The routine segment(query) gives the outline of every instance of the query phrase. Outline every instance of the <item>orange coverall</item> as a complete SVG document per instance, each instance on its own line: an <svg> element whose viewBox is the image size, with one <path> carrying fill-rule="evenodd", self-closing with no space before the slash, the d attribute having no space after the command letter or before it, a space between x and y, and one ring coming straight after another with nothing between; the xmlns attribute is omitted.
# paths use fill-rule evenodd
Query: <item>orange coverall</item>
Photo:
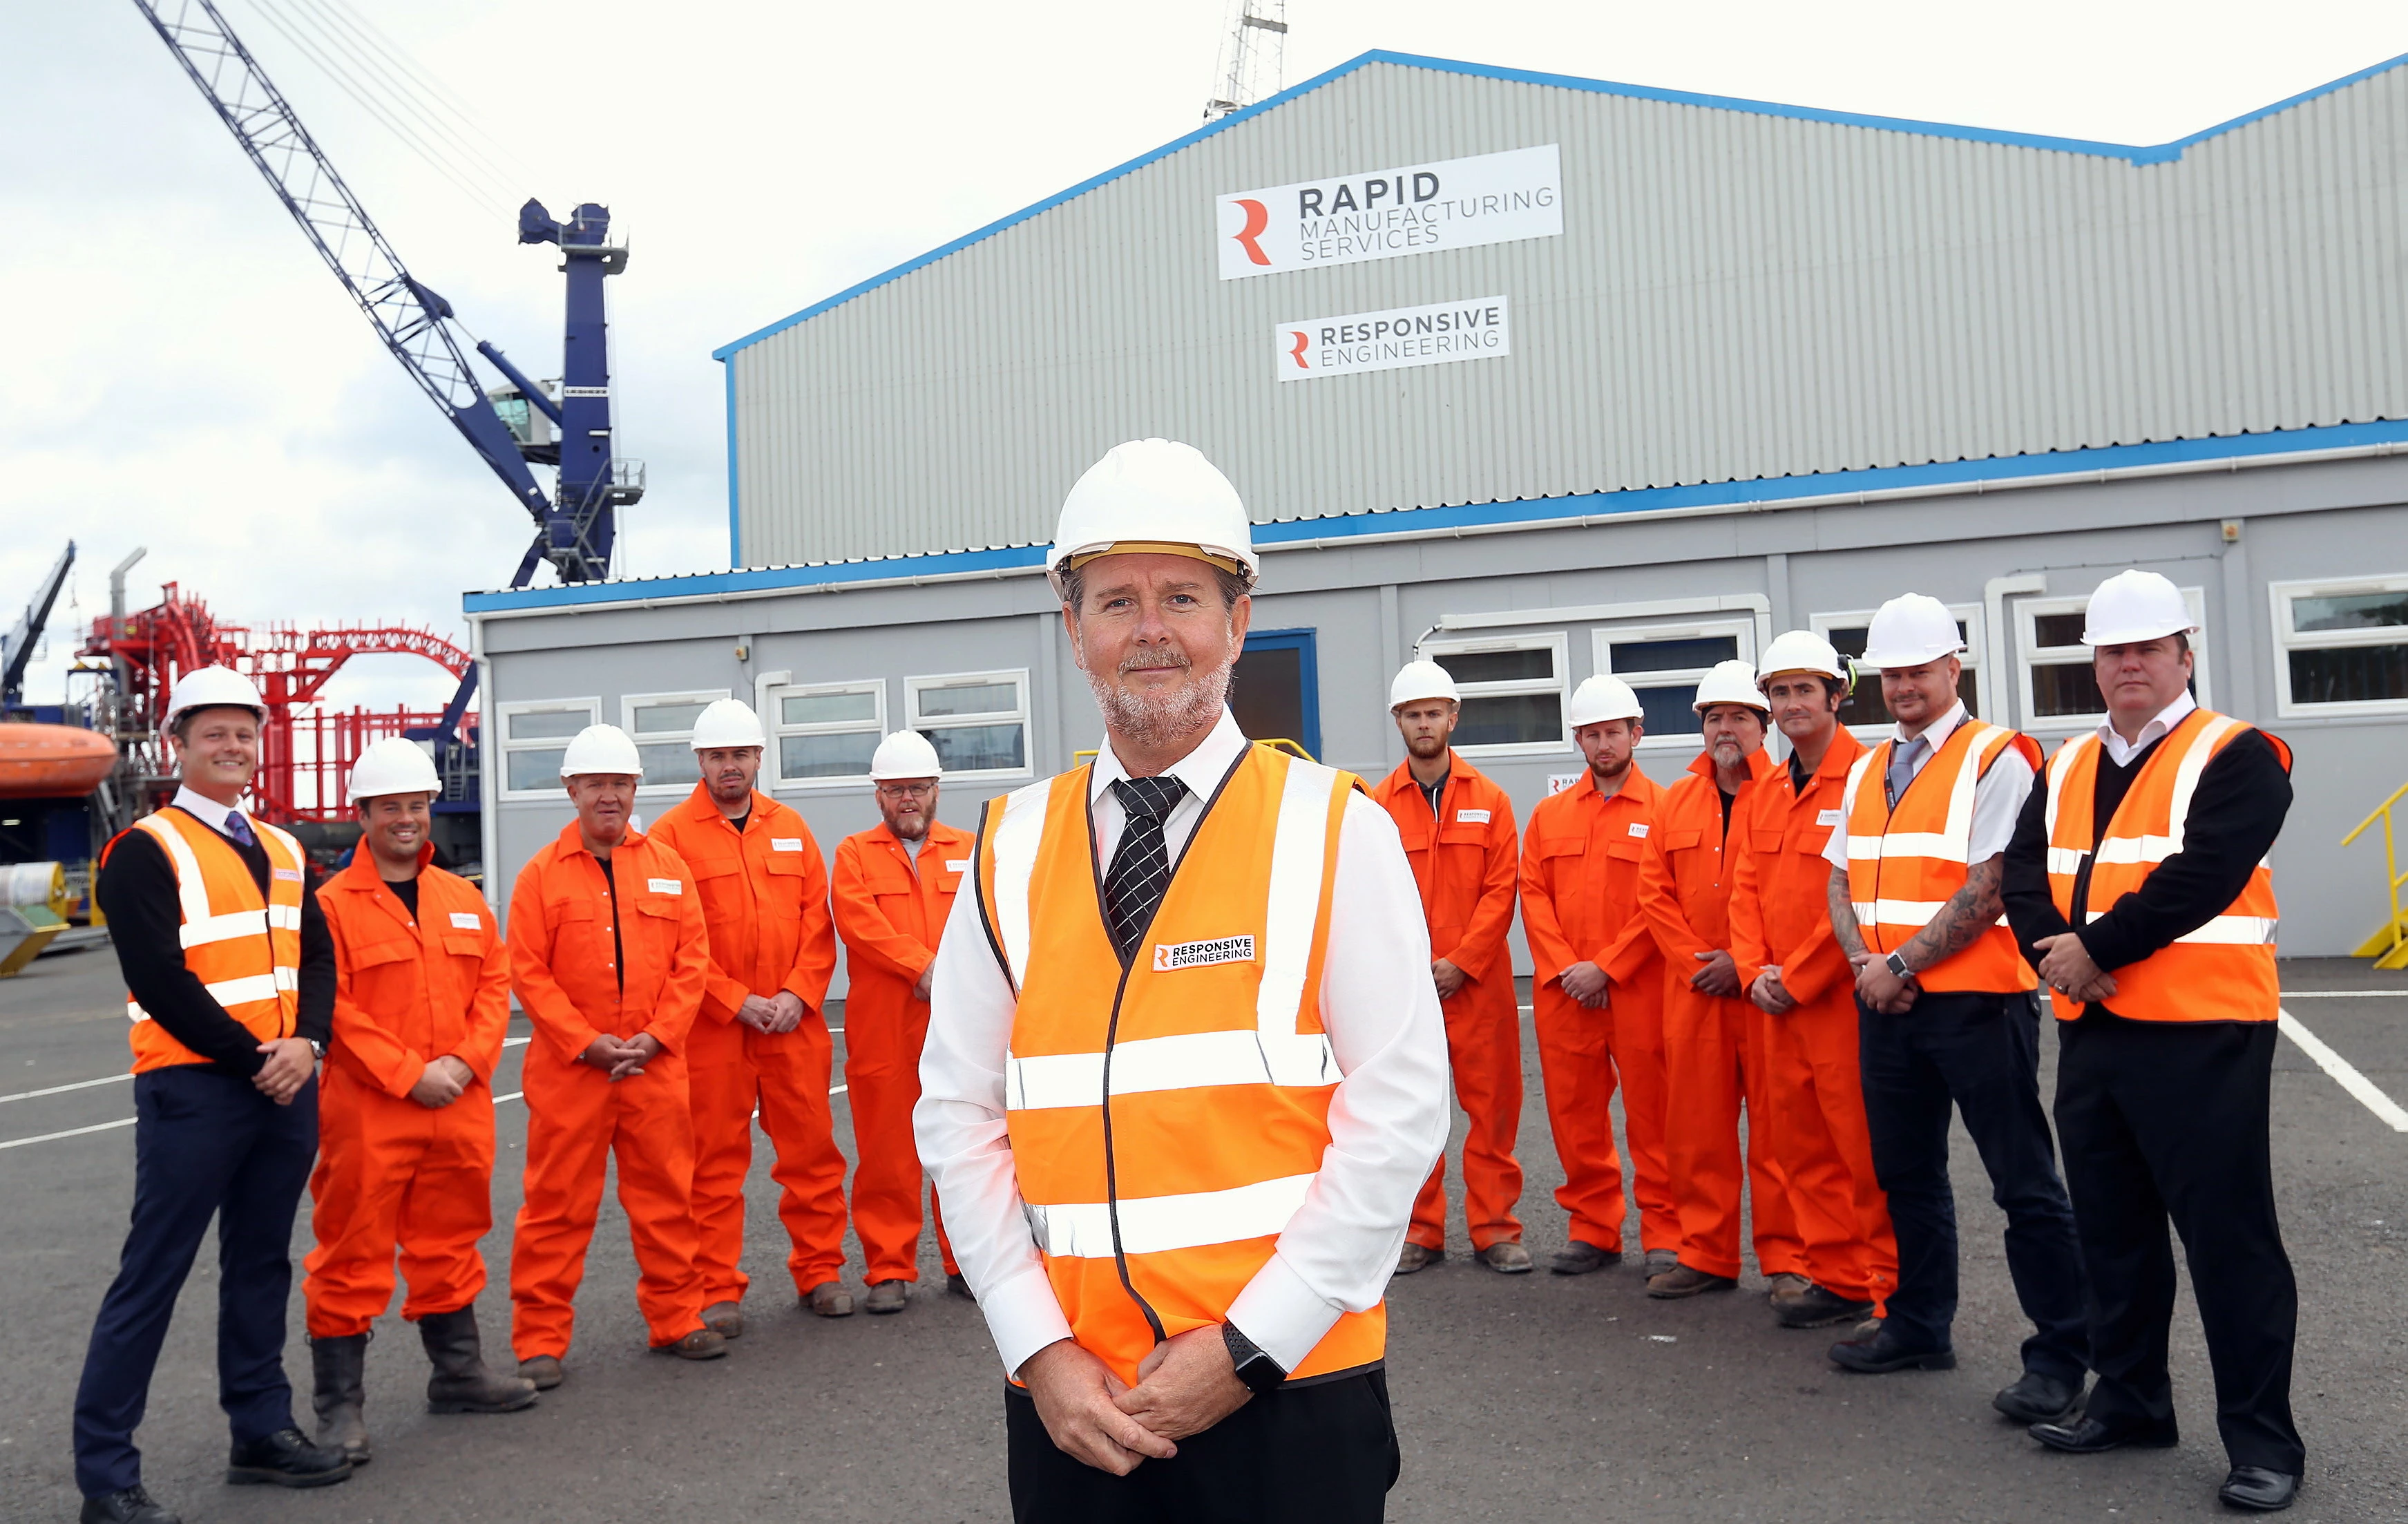
<svg viewBox="0 0 2408 1524"><path fill-rule="evenodd" d="M1433 958L1446 958L1465 972L1465 982L1442 1007L1455 1095L1469 1121L1462 1158L1467 1225L1475 1252L1522 1236L1515 1212L1524 1176L1514 1154L1523 1093L1518 1006L1506 939L1513 920L1518 879L1518 837L1510 796L1489 778L1453 754L1437 814L1405 764L1370 792L1395 820L1422 896ZM1443 1248L1445 1233L1444 1158L1441 1154L1414 1205L1407 1239L1433 1250Z"/></svg>
<svg viewBox="0 0 2408 1524"><path fill-rule="evenodd" d="M695 1131L694 1211L705 1307L742 1300L750 1280L740 1267L755 1110L773 1144L781 1216L790 1242L788 1267L799 1294L838 1276L843 1256L845 1161L835 1142L829 1095L832 1042L821 1011L836 959L824 863L813 836L797 812L756 790L740 836L702 784L695 792L654 823L653 835L682 857L695 877L708 927L711 966L685 1052ZM735 1019L746 995L769 998L784 989L807 1007L802 1023L789 1033L765 1034Z"/></svg>
<svg viewBox="0 0 2408 1524"><path fill-rule="evenodd" d="M912 989L933 960L976 841L971 834L931 819L916 861L883 824L841 840L832 870L836 927L847 950L850 985L845 1006L846 1075L856 1148L853 1221L863 1250L866 1282L917 1281L923 1178L910 1118L920 1093L918 1067L931 1010L928 1001L912 999ZM949 1275L958 1272L938 1205L935 1210L936 1235L942 1267Z"/></svg>
<svg viewBox="0 0 2408 1524"><path fill-rule="evenodd" d="M1785 765L1759 783L1734 809L1730 945L1743 985L1751 985L1768 965L1780 967L1783 987L1799 1002L1784 1014L1764 1017L1772 1149L1786 1177L1808 1278L1852 1300L1882 1301L1896 1283L1897 1252L1884 1194L1875 1177L1861 1089L1854 973L1834 937L1828 911L1829 867L1821 855L1831 830L1840 822L1844 778L1866 748L1842 726L1801 795Z"/></svg>
<svg viewBox="0 0 2408 1524"><path fill-rule="evenodd" d="M1742 1100L1750 1121L1744 1168L1752 1197L1754 1241L1760 1271L1766 1275L1806 1272L1786 1185L1772 1145L1763 1014L1748 999L1710 996L1691 987L1690 977L1704 966L1696 954L1729 948L1727 908L1731 887L1722 801L1711 755L1702 752L1660 806L1642 876L1641 903L1664 958L1665 1039L1672 1116L1667 1139L1681 1213L1680 1262L1697 1271L1734 1278L1739 1274L1742 1174L1739 1126ZM1775 764L1760 750L1750 758L1750 779L1731 806L1734 830L1748 799Z"/></svg>
<svg viewBox="0 0 2408 1524"><path fill-rule="evenodd" d="M574 820L554 841L536 853L515 881L508 925L510 985L536 1030L524 1057L523 1085L529 1113L523 1204L516 1219L512 1250L513 1349L520 1359L566 1354L574 1330L574 1300L596 1219L608 1164L613 1155L639 1272L638 1301L653 1345L669 1344L701 1328L702 1288L691 1201L695 1144L684 1052L710 964L703 909L688 869L672 849L632 828L611 854L609 872L584 847ZM580 1058L599 1034L624 1041L647 1032L663 1045L642 1072L617 1081Z"/></svg>
<svg viewBox="0 0 2408 1524"><path fill-rule="evenodd" d="M1621 789L1611 799L1599 795L1590 773L1535 806L1524 834L1521 894L1525 934L1533 960L1534 1023L1551 1128L1567 1180L1555 1199L1570 1215L1570 1238L1620 1254L1626 1208L1620 1161L1613 1146L1610 1108L1619 1075L1643 1248L1670 1247L1678 1242L1678 1224L1666 1155L1661 959L1638 907L1640 867L1663 791L1633 764ZM1590 1010L1564 993L1558 981L1565 967L1593 961L1612 979L1606 1008Z"/></svg>
<svg viewBox="0 0 2408 1524"><path fill-rule="evenodd" d="M491 1226L491 1180L495 1148L492 1079L509 1019L508 958L491 915L474 884L431 866L432 847L422 848L415 918L381 879L364 846L318 895L336 950L337 983L331 1038L319 1096L320 1157L311 1180L314 1245L305 1260L307 1327L313 1337L340 1338L365 1333L392 1301L396 1246L408 1288L402 1315L410 1321L468 1306L487 1283L479 1244ZM466 1063L475 1080L449 1105L428 1109L408 1098L429 1061L448 1056Z"/></svg>

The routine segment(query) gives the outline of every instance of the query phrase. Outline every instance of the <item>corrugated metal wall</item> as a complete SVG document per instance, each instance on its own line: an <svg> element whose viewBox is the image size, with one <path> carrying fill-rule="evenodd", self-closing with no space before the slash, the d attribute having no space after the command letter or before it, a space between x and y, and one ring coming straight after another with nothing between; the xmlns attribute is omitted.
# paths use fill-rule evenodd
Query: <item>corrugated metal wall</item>
<svg viewBox="0 0 2408 1524"><path fill-rule="evenodd" d="M2408 416L2401 187L2408 145L2408 70L2388 70L2191 147L2181 160L2157 164L1665 102L1374 63L733 354L741 558L761 565L1045 541L1068 483L1114 441L1156 433L1193 441L1229 471L1258 520L1715 482L2230 434ZM1558 142L1567 183L1563 236L1223 281L1216 273L1214 196L1233 191ZM1502 294L1512 298L1511 357L1280 384L1269 330L1283 322Z"/></svg>

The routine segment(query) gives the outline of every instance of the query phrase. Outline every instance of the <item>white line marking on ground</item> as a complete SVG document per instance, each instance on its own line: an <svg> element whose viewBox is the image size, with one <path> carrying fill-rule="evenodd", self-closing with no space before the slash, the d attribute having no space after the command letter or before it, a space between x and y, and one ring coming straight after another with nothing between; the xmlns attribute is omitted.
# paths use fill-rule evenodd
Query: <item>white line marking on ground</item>
<svg viewBox="0 0 2408 1524"><path fill-rule="evenodd" d="M88 1080L0 1097L0 1103L4 1103L64 1093L129 1080L133 1077L130 1071Z"/></svg>
<svg viewBox="0 0 2408 1524"><path fill-rule="evenodd" d="M509 1037L504 1039L502 1044L504 1048L524 1045L532 1041L531 1037Z"/></svg>
<svg viewBox="0 0 2408 1524"><path fill-rule="evenodd" d="M136 1118L126 1118L48 1134L0 1142L1 1150L93 1133L135 1125Z"/></svg>
<svg viewBox="0 0 2408 1524"><path fill-rule="evenodd" d="M2408 999L2408 989L2393 990L2366 990L2282 991L2283 999L2339 998L2370 998Z"/></svg>
<svg viewBox="0 0 2408 1524"><path fill-rule="evenodd" d="M2278 1010L2279 1028L2338 1084L2395 1131L2408 1133L2408 1114L2347 1061L2285 1010Z"/></svg>

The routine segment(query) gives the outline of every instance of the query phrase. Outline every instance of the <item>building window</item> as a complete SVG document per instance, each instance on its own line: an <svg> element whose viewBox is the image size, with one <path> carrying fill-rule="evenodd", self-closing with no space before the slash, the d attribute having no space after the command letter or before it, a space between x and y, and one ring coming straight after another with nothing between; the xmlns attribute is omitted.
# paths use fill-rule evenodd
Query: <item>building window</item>
<svg viewBox="0 0 2408 1524"><path fill-rule="evenodd" d="M644 769L641 789L646 793L690 789L700 781L700 769L691 746L692 730L702 711L713 702L731 696L724 689L628 696L622 698L623 726L635 741Z"/></svg>
<svg viewBox="0 0 2408 1524"><path fill-rule="evenodd" d="M1025 670L906 678L907 725L931 741L947 774L1006 773L1027 769L1028 678Z"/></svg>
<svg viewBox="0 0 2408 1524"><path fill-rule="evenodd" d="M1753 621L1744 619L1686 625L1599 629L1593 633L1596 670L1620 677L1633 688L1644 711L1645 740L1678 744L1703 732L1694 707L1698 684L1713 667L1723 660L1753 660L1755 634Z"/></svg>
<svg viewBox="0 0 2408 1524"><path fill-rule="evenodd" d="M495 719L502 737L501 762L502 793L507 797L558 796L562 784L559 770L568 740L589 726L599 724L600 699L589 698L505 702L496 706Z"/></svg>
<svg viewBox="0 0 2408 1524"><path fill-rule="evenodd" d="M2344 582L2275 583L2272 587L2279 709L2284 715L2408 713L2408 574Z"/></svg>
<svg viewBox="0 0 2408 1524"><path fill-rule="evenodd" d="M1981 697L1982 654L1984 648L1981 608L1977 605L1949 605L1967 650L1960 654L1961 671L1956 691L1970 716L1981 717L1984 708ZM1877 669L1860 668L1852 693L1840 710L1840 721L1861 734L1885 730L1893 724L1881 696L1880 673ZM1813 615L1811 627L1828 640L1841 654L1853 660L1864 655L1872 610Z"/></svg>
<svg viewBox="0 0 2408 1524"><path fill-rule="evenodd" d="M2023 599L2016 604L2017 680L2025 728L2041 735L2072 734L2094 728L2106 718L2106 704L2096 682L2091 648L2084 644L2087 595L2076 597ZM2195 625L2203 621L2203 592L2197 587L2180 589ZM2192 688L2195 695L2204 693L2205 654L2195 646L2196 657Z"/></svg>
<svg viewBox="0 0 2408 1524"><path fill-rule="evenodd" d="M1468 753L1494 755L1508 751L1560 752L1566 741L1567 640L1562 632L1486 640L1429 642L1420 647L1419 655L1443 668L1455 680L1460 695L1460 712L1453 744Z"/></svg>
<svg viewBox="0 0 2408 1524"><path fill-rule="evenodd" d="M882 680L836 683L773 685L764 690L763 708L773 747L774 779L780 784L832 781L867 782L873 755L885 731L886 684Z"/></svg>

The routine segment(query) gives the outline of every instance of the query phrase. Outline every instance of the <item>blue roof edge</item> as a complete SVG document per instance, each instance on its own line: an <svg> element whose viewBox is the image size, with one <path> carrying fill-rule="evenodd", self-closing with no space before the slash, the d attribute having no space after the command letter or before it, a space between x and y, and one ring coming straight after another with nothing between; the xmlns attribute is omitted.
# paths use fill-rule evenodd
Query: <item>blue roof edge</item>
<svg viewBox="0 0 2408 1524"><path fill-rule="evenodd" d="M2408 442L2408 420L2391 420L1980 459L1658 488L1641 488L1446 507L1391 510L1255 525L1257 547L1427 531L1526 525L1538 530L1563 520L1671 510L1727 508L1904 489L2087 474L2096 471ZM896 556L817 566L752 568L673 577L463 595L466 614L585 607L781 590L839 589L847 585L1041 567L1047 548L1028 546Z"/></svg>
<svg viewBox="0 0 2408 1524"><path fill-rule="evenodd" d="M724 362L742 350L1215 135L1371 65L1383 64L1702 108L2037 150L2124 159L2138 166L2179 160L2188 148L2407 64L2406 52L2186 137L2156 146L2127 145L1833 110L1506 67L1374 49L1256 104L1228 115L871 277L716 349L711 358Z"/></svg>

